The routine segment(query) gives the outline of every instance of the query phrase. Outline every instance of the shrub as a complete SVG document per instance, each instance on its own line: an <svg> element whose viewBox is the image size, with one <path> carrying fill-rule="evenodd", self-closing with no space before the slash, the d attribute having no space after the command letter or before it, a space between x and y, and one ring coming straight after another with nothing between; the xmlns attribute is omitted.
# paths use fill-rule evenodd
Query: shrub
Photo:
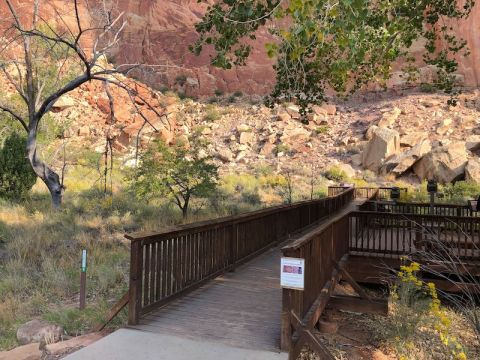
<svg viewBox="0 0 480 360"><path fill-rule="evenodd" d="M327 179L338 182L340 182L348 180L348 176L345 171L340 168L337 166L333 166L327 170L324 175Z"/></svg>
<svg viewBox="0 0 480 360"><path fill-rule="evenodd" d="M0 152L0 197L4 197L14 199L19 199L24 198L35 184L37 176L33 171L29 162L26 157L26 152L25 148L27 140L16 133L12 133L5 141Z"/></svg>
<svg viewBox="0 0 480 360"><path fill-rule="evenodd" d="M220 89L216 89L215 92L214 92L217 97L223 96L224 92Z"/></svg>
<svg viewBox="0 0 480 360"><path fill-rule="evenodd" d="M242 91L235 91L233 94L233 96L239 98L237 97L242 97L243 95Z"/></svg>
<svg viewBox="0 0 480 360"><path fill-rule="evenodd" d="M187 78L185 75L180 75L175 78L175 83L181 86L184 86L186 82Z"/></svg>
<svg viewBox="0 0 480 360"><path fill-rule="evenodd" d="M221 117L221 115L218 110L217 106L213 105L214 104L210 104L206 106L206 115L204 116L204 120L208 122L213 122L219 120Z"/></svg>
<svg viewBox="0 0 480 360"><path fill-rule="evenodd" d="M321 126L320 126L315 129L315 133L318 134L327 134L330 130L329 126L327 125L323 125Z"/></svg>

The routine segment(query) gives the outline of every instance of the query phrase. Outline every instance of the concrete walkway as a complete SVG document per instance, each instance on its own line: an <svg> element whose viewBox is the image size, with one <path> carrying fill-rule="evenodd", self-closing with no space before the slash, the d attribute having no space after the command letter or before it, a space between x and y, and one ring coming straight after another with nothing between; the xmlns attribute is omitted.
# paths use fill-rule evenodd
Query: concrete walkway
<svg viewBox="0 0 480 360"><path fill-rule="evenodd" d="M187 339L169 335L146 332L140 330L130 329L120 329L93 344L70 355L64 358L70 360L95 360L99 359L106 360L217 360L286 360L289 354L239 348L228 346L218 342L198 341Z"/></svg>

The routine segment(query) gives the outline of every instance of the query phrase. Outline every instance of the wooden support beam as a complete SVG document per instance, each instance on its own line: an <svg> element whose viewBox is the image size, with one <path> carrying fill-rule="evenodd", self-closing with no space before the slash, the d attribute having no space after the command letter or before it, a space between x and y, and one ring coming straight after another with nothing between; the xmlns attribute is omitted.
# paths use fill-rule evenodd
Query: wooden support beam
<svg viewBox="0 0 480 360"><path fill-rule="evenodd" d="M363 313L384 315L388 315L388 302L385 300L369 300L363 299L359 297L347 296L332 296L329 302L328 307L333 309L344 310Z"/></svg>
<svg viewBox="0 0 480 360"><path fill-rule="evenodd" d="M341 272L343 278L351 285L361 298L369 300L373 300L371 298L364 290L354 279L346 269L347 268L340 268L339 264L335 261L334 260L334 264L336 269Z"/></svg>
<svg viewBox="0 0 480 360"><path fill-rule="evenodd" d="M107 317L104 322L101 323L94 327L93 331L96 332L103 330L108 323L128 304L129 300L129 291L127 291L122 297L112 308L108 314Z"/></svg>

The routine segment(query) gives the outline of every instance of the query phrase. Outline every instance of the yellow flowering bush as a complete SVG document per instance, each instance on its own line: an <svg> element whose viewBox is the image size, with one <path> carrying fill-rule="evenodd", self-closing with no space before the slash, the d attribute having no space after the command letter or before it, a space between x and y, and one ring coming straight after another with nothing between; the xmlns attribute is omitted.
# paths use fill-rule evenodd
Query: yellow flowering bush
<svg viewBox="0 0 480 360"><path fill-rule="evenodd" d="M400 266L400 270L397 274L397 282L392 286L391 297L392 311L391 318L390 339L393 339L392 343L401 360L413 359L416 358L415 351L415 340L418 333L423 330L435 333L440 341L446 359L462 360L466 360L467 356L462 346L456 337L451 334L451 320L442 306L434 283L427 283L418 278L417 274L420 270L420 264L413 262Z"/></svg>

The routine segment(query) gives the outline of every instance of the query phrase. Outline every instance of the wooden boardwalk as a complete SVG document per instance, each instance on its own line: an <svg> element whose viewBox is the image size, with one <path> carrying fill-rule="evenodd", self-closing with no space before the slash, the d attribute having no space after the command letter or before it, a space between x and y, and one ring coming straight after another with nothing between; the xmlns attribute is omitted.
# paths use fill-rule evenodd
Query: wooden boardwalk
<svg viewBox="0 0 480 360"><path fill-rule="evenodd" d="M271 249L249 262L237 268L235 272L231 272L217 278L187 295L172 302L163 307L141 317L139 324L130 327L148 332L180 336L192 339L219 342L231 346L252 349L278 352L280 347L280 330L282 293L280 286L280 248Z"/></svg>

